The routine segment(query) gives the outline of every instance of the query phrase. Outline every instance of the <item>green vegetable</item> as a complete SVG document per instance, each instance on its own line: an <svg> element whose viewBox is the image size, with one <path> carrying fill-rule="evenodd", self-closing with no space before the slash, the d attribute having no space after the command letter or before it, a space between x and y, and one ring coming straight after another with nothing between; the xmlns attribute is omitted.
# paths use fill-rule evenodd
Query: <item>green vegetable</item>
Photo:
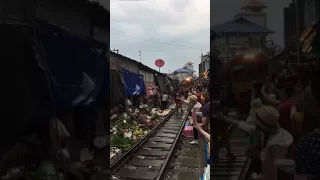
<svg viewBox="0 0 320 180"><path fill-rule="evenodd" d="M116 147L124 151L126 151L130 149L134 144L134 140L127 137L124 137L124 136L120 134L116 134L111 137L110 143L111 147Z"/></svg>
<svg viewBox="0 0 320 180"><path fill-rule="evenodd" d="M160 116L156 114L152 117L151 117L150 121L154 121L160 119Z"/></svg>

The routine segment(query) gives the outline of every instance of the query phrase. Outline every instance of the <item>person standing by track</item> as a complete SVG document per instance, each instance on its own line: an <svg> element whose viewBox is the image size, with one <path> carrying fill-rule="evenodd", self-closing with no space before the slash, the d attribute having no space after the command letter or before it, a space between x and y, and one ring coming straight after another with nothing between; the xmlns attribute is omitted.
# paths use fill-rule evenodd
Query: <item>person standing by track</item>
<svg viewBox="0 0 320 180"><path fill-rule="evenodd" d="M202 106L200 102L197 101L197 96L195 95L190 95L187 100L184 100L185 103L189 104L189 108L191 109L191 113L192 121L195 122L198 120L197 117L199 113ZM198 144L198 132L197 128L193 128L194 138L194 140L189 143L191 144Z"/></svg>
<svg viewBox="0 0 320 180"><path fill-rule="evenodd" d="M161 99L162 109L163 110L165 110L167 108L169 97L167 93L165 91L162 95Z"/></svg>
<svg viewBox="0 0 320 180"><path fill-rule="evenodd" d="M175 94L175 101L177 108L178 111L180 109L181 112L183 112L182 105L182 101L180 99L180 93L177 91Z"/></svg>

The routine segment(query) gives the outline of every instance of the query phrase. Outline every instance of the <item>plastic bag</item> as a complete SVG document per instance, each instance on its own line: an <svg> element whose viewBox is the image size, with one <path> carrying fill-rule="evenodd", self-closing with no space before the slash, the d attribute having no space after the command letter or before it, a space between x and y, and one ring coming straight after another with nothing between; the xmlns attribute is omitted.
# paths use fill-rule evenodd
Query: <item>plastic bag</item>
<svg viewBox="0 0 320 180"><path fill-rule="evenodd" d="M207 166L204 171L203 178L203 180L210 180L210 165L207 165Z"/></svg>

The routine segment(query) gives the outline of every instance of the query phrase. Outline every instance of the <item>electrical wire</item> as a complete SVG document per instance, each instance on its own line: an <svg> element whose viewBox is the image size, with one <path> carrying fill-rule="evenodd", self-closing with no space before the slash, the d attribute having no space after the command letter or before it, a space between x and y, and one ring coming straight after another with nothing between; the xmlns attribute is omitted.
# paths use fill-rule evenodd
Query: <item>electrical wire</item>
<svg viewBox="0 0 320 180"><path fill-rule="evenodd" d="M193 47L189 46L185 46L177 45L169 43L156 41L152 41L150 40L137 37L135 37L123 35L111 33L109 34L112 35L124 37L128 38L135 39L147 42L161 44L170 46L184 48L188 49L201 50L200 48Z"/></svg>

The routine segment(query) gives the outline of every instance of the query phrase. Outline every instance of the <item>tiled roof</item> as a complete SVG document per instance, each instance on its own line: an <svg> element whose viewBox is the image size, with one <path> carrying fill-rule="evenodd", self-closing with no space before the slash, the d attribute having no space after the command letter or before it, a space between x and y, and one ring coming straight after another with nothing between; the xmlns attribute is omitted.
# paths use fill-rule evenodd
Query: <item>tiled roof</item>
<svg viewBox="0 0 320 180"><path fill-rule="evenodd" d="M240 17L238 18L237 18L215 26L211 28L212 31L216 33L262 33L266 34L273 33L273 31L269 29L253 23L245 19L245 18Z"/></svg>

